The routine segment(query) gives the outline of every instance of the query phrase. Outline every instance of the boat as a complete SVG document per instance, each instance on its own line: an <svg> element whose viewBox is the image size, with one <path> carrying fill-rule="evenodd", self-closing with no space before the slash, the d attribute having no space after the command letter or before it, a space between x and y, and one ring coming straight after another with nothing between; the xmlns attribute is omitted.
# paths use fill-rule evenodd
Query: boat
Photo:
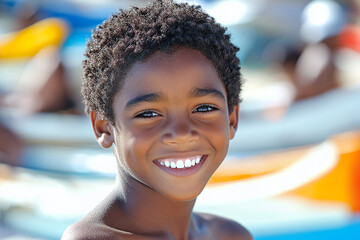
<svg viewBox="0 0 360 240"><path fill-rule="evenodd" d="M275 236L303 236L310 232L315 232L314 236L318 236L351 231L355 233L360 225L359 217L360 209L360 180L359 176L360 168L360 132L352 131L335 136L322 143L310 146L278 151L251 157L240 158L232 157L227 158L210 180L208 185L200 195L195 206L195 211L204 211L233 219L240 222L248 228L257 239L270 239ZM3 222L12 228L22 230L47 239L58 239L65 228L80 218L94 206L112 189L114 182L114 177L104 177L84 175L65 175L60 172L51 172L21 167L12 167L5 165L0 165L0 207L3 213Z"/></svg>

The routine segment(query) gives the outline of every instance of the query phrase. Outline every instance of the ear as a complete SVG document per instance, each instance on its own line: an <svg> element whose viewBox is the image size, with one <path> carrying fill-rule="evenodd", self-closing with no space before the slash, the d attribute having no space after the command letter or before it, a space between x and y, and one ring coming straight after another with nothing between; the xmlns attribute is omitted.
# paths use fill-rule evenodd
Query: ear
<svg viewBox="0 0 360 240"><path fill-rule="evenodd" d="M230 139L233 139L237 130L238 125L239 113L239 105L237 104L238 105L234 106L232 113L229 114L229 119L230 135Z"/></svg>
<svg viewBox="0 0 360 240"><path fill-rule="evenodd" d="M111 129L111 125L108 120L103 120L99 115L97 112L93 111L90 112L90 117L94 133L99 144L104 148L108 148L112 146L113 140L114 142L113 135Z"/></svg>

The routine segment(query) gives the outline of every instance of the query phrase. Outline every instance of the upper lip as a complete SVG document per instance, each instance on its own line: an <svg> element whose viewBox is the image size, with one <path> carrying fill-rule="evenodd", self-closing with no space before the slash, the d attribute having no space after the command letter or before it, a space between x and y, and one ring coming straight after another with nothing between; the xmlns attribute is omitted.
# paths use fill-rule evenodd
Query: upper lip
<svg viewBox="0 0 360 240"><path fill-rule="evenodd" d="M174 159L184 159L192 157L208 155L206 153L192 152L174 152L176 153L171 153L165 154L155 158L154 161L157 160Z"/></svg>

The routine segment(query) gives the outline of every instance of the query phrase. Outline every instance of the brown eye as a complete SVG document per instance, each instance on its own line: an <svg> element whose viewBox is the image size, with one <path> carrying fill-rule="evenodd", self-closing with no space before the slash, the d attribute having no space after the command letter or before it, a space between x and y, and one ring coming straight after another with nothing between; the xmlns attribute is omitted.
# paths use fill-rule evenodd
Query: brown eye
<svg viewBox="0 0 360 240"><path fill-rule="evenodd" d="M161 115L153 111L143 111L145 112L141 112L136 115L135 118L151 118L156 117Z"/></svg>
<svg viewBox="0 0 360 240"><path fill-rule="evenodd" d="M210 112L218 110L219 109L215 107L210 105L202 105L198 107L193 111L193 113L197 112L204 113Z"/></svg>

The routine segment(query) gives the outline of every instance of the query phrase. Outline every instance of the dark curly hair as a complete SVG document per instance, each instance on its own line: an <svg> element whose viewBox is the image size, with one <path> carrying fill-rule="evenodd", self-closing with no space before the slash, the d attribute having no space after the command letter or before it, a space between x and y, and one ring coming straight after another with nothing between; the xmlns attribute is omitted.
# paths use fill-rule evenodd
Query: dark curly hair
<svg viewBox="0 0 360 240"><path fill-rule="evenodd" d="M134 63L144 61L157 51L172 52L179 48L184 47L198 50L212 62L225 86L227 94L229 111L232 112L235 105L239 103L239 95L242 84L240 70L240 62L236 54L239 49L230 42L230 35L226 33L226 29L215 22L214 18L203 12L200 6L195 6L184 3L176 3L164 0L156 0L146 7L142 8L133 7L128 10L121 10L113 15L94 30L91 38L88 42L83 63L83 76L82 91L86 112L93 110L109 121L114 122L114 118L112 106L114 96L122 86L124 78Z"/></svg>

